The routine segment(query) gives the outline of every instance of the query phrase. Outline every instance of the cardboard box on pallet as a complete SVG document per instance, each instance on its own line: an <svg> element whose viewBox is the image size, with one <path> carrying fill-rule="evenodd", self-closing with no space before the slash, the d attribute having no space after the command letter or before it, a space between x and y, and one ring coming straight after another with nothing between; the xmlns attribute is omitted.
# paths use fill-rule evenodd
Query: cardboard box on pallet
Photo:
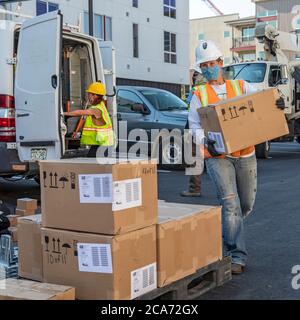
<svg viewBox="0 0 300 320"><path fill-rule="evenodd" d="M159 220L157 227L158 282L158 287L163 287L171 283L186 277L194 273L198 270L215 262L222 259L222 237L221 214L221 208L198 205L174 204L160 201L158 210Z"/></svg>
<svg viewBox="0 0 300 320"><path fill-rule="evenodd" d="M156 273L156 226L151 226L137 231L115 236L108 236L96 234L91 234L52 229L42 228L43 260L43 267L44 281L50 283L56 283L75 287L76 291L76 298L82 300L128 300L133 299L157 288Z"/></svg>
<svg viewBox="0 0 300 320"><path fill-rule="evenodd" d="M23 278L32 280L37 281L42 281L43 270L42 267L42 255L41 232L41 214L37 215L29 216L18 219L19 255L19 276Z"/></svg>
<svg viewBox="0 0 300 320"><path fill-rule="evenodd" d="M103 159L101 164L94 159L71 159L73 160L50 161L40 161L42 211L42 222L44 227L111 235L124 233L150 226L157 223L157 165L153 162L133 160L117 163L112 159Z"/></svg>
<svg viewBox="0 0 300 320"><path fill-rule="evenodd" d="M198 110L201 120L201 124L207 136L216 141L216 150L220 153L228 154L268 141L287 135L289 131L284 112L280 110L276 107L275 102L279 97L277 89L266 90L225 101L206 108L201 108Z"/></svg>
<svg viewBox="0 0 300 320"><path fill-rule="evenodd" d="M17 209L23 210L27 212L32 212L34 213L37 208L37 201L36 199L26 198L21 198L17 200Z"/></svg>
<svg viewBox="0 0 300 320"><path fill-rule="evenodd" d="M75 300L75 289L71 287L64 286L52 284L32 282L33 281L24 280L9 279L5 280L0 280L0 300Z"/></svg>

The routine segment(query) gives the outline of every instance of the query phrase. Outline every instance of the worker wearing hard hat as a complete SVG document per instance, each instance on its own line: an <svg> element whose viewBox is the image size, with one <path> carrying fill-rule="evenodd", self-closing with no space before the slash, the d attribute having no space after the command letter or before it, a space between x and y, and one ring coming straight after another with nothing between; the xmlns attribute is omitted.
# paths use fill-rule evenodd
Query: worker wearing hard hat
<svg viewBox="0 0 300 320"><path fill-rule="evenodd" d="M111 119L104 102L103 98L106 94L106 89L104 85L100 82L95 82L90 85L86 92L88 93L88 101L91 107L86 110L78 110L64 113L65 116L80 117L87 117L83 123L83 128L81 136L81 145L91 146L89 157L96 157L96 153L99 146L109 147L114 145L114 133Z"/></svg>
<svg viewBox="0 0 300 320"><path fill-rule="evenodd" d="M223 234L224 252L225 255L230 255L232 259L232 274L241 274L246 266L247 254L244 231L244 220L252 211L256 197L257 185L257 165L254 145L230 155L222 155L217 152L215 148L215 142L207 139L204 145L204 153L207 170L216 188L218 197L222 207ZM204 85L197 86L194 91L189 114L189 124L194 136L197 138L197 129L201 129L201 124L197 109L203 107L216 103L222 100L228 99L257 91L250 84L242 80L224 80L222 69L223 63L222 53L212 41L201 41L196 50L196 61L208 83ZM284 104L282 100L277 102L278 109L284 108Z"/></svg>

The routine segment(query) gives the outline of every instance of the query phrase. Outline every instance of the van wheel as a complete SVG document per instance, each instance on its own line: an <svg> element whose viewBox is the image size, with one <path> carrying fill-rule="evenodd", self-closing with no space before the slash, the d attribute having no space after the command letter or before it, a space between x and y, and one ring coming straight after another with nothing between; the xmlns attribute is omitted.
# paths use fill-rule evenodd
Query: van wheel
<svg viewBox="0 0 300 320"><path fill-rule="evenodd" d="M161 169L168 170L172 169L175 170L180 170L184 169L185 165L184 160L184 154L183 141L182 137L175 137L170 140L166 139L165 139L160 143L159 158L159 165Z"/></svg>
<svg viewBox="0 0 300 320"><path fill-rule="evenodd" d="M256 148L256 155L258 159L267 159L269 158L269 154L271 145L272 144L268 141L263 143L262 144L256 145L255 150Z"/></svg>

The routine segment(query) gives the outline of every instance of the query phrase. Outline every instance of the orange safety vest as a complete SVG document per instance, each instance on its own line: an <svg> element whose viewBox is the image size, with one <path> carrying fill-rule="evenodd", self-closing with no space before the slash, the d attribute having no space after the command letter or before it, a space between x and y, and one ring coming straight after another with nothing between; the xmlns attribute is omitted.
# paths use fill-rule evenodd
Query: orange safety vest
<svg viewBox="0 0 300 320"><path fill-rule="evenodd" d="M195 89L194 93L198 98L202 105L202 107L206 107L213 104L220 102L220 99L210 84L206 83L208 84L197 86ZM226 80L226 85L227 99L231 99L245 94L245 82L242 80ZM247 148L230 154L230 156L238 158L240 157L249 155L255 151L255 147L251 146ZM204 158L213 158L205 147L204 150ZM225 158L225 155L222 155L216 158Z"/></svg>

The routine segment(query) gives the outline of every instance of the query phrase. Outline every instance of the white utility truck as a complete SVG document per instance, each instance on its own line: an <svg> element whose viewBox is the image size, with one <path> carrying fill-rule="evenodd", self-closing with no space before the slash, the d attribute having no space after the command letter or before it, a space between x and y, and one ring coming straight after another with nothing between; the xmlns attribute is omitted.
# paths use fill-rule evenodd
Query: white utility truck
<svg viewBox="0 0 300 320"><path fill-rule="evenodd" d="M57 159L84 156L88 150L80 147L80 140L71 138L78 124L78 118L64 118L63 112L84 108L86 104L86 89L91 82L100 81L106 85L108 94L107 105L116 129L117 119L115 92L115 71L114 50L111 42L99 41L95 38L81 33L63 24L63 16L59 10L27 20L21 24L6 20L0 21L0 41L1 45L0 60L0 176L8 178L22 175L29 178L34 177L38 174L38 161L48 159Z"/></svg>
<svg viewBox="0 0 300 320"><path fill-rule="evenodd" d="M265 61L261 60L253 62L248 62L233 64L224 68L224 74L226 78L233 79L242 79L248 81L260 90L274 87L278 87L281 95L285 100L286 106L285 113L289 126L290 134L280 139L280 141L294 141L295 138L300 144L300 60L289 58L293 55L300 54L300 35L295 34L283 32L279 32L270 25L262 25L256 27L256 37L259 42L259 46L262 46L261 51L265 51ZM259 158L268 158L270 147L270 141L256 146L256 153Z"/></svg>

